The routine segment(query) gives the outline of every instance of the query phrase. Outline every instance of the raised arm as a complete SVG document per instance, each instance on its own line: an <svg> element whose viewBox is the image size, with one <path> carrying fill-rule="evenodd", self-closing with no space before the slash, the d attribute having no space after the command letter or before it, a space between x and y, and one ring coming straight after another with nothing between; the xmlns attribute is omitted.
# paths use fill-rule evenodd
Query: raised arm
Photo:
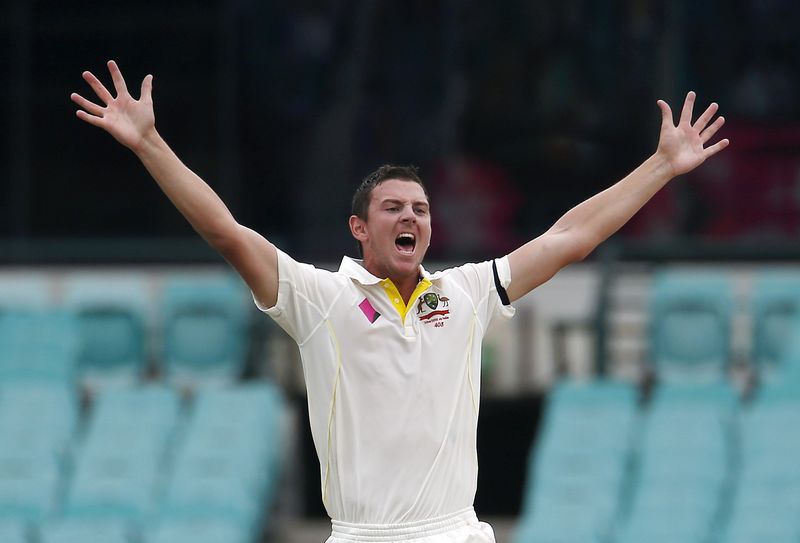
<svg viewBox="0 0 800 543"><path fill-rule="evenodd" d="M512 279L507 291L511 301L516 300L548 280L566 265L583 259L601 243L623 226L657 192L674 177L692 170L728 145L729 141L725 139L706 147L708 142L725 122L722 116L711 122L719 107L713 102L692 125L692 115L696 94L690 91L685 100L678 125L674 125L672 112L666 101L657 101L663 115L657 151L626 177L609 188L576 206L559 219L548 231L509 254Z"/></svg>
<svg viewBox="0 0 800 543"><path fill-rule="evenodd" d="M125 81L116 63L112 60L108 64L116 93L116 97L88 70L82 75L103 105L91 101L76 93L71 94L71 99L83 109L77 111L78 118L108 132L119 142L134 152L165 194L199 234L233 266L249 286L262 304L271 307L276 303L278 278L276 249L270 242L254 231L239 224L216 193L198 176L182 163L156 131L152 98L152 75L147 75L142 82L140 98L136 101L128 92Z"/></svg>

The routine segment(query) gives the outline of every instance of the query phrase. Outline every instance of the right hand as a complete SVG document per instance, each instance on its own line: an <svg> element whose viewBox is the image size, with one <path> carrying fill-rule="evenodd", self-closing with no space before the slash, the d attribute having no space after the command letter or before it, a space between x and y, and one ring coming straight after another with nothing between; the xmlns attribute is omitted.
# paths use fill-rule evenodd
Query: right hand
<svg viewBox="0 0 800 543"><path fill-rule="evenodd" d="M70 99L83 109L76 111L77 117L86 122L104 129L122 144L135 152L139 149L146 137L155 132L152 96L152 75L147 75L142 82L140 98L136 100L129 94L125 81L116 63L111 59L107 64L112 77L117 96L113 97L103 84L89 71L83 72L82 76L105 106L101 106L76 93L71 94Z"/></svg>

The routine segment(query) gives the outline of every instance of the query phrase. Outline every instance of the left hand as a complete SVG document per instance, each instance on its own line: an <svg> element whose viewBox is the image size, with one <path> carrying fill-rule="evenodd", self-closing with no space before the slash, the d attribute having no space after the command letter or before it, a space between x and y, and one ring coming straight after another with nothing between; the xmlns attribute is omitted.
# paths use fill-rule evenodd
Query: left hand
<svg viewBox="0 0 800 543"><path fill-rule="evenodd" d="M678 125L673 125L673 114L668 104L661 99L657 103L662 113L662 122L658 147L656 154L661 155L671 168L672 177L689 172L701 164L708 158L728 146L730 140L724 139L705 148L706 144L723 125L725 121L724 117L720 116L712 123L708 124L719 108L716 103L711 103L693 125L691 121L695 97L695 93L690 90L685 100Z"/></svg>

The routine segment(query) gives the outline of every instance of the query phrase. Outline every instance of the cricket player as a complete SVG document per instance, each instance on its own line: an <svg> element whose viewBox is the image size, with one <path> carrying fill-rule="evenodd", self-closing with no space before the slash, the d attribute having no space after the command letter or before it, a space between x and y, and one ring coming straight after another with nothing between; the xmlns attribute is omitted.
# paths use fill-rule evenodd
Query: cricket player
<svg viewBox="0 0 800 543"><path fill-rule="evenodd" d="M566 212L549 230L504 257L431 273L421 265L431 240L431 209L427 191L414 167L383 166L365 179L354 195L349 227L364 259L344 258L335 273L297 262L258 233L238 223L212 189L181 162L155 129L151 74L143 79L139 100L133 98L115 61L108 61L114 95L88 70L82 74L99 101L72 94L78 118L110 133L116 140L133 151L167 196L198 233L234 267L252 291L256 305L275 320L299 344L308 394L310 424L320 465L322 499L333 524L329 542L494 543L492 527L478 520L472 507L477 483L476 433L480 392L480 343L491 319L512 317L512 303L546 281L568 264L581 260L628 221L659 190L676 176L690 171L727 146L728 139L708 144L724 122L714 102L693 122L694 92L688 93L676 126L668 103L657 101L663 118L657 150L624 179Z"/></svg>

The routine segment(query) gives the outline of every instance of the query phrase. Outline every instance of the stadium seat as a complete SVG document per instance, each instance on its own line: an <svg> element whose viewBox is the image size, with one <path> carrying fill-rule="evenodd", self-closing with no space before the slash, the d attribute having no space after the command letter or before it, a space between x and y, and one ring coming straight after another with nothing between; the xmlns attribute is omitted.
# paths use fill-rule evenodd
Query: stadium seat
<svg viewBox="0 0 800 543"><path fill-rule="evenodd" d="M148 291L144 278L139 276L94 276L84 274L67 279L64 288L64 304L78 316L80 337L79 371L82 381L90 386L131 385L140 379L146 368L147 305Z"/></svg>
<svg viewBox="0 0 800 543"><path fill-rule="evenodd" d="M60 477L59 467L50 455L32 455L12 448L0 450L0 518L12 518L29 522L40 522L55 513L57 503L56 499Z"/></svg>
<svg viewBox="0 0 800 543"><path fill-rule="evenodd" d="M724 537L720 540L726 543L782 543L797 542L800 538L800 522L797 515L796 505L790 509L782 509L773 507L738 509L733 512L730 522L723 531Z"/></svg>
<svg viewBox="0 0 800 543"><path fill-rule="evenodd" d="M45 385L34 383L6 383L0 387L0 438L5 437L15 440L16 446L31 452L47 450L57 455L64 453L72 438L77 423L78 403L74 389L59 385Z"/></svg>
<svg viewBox="0 0 800 543"><path fill-rule="evenodd" d="M98 519L115 518L136 523L146 521L156 514L157 498L163 479L168 451L176 428L179 422L180 399L174 390L161 386L154 385L119 389L113 388L102 391L97 399L84 439L76 449L76 468L67 493L65 514L72 518Z"/></svg>
<svg viewBox="0 0 800 543"><path fill-rule="evenodd" d="M283 402L278 389L268 383L252 383L231 387L204 389L197 393L188 420L178 444L170 476L161 506L161 514L168 519L217 519L235 524L244 530L254 534L267 520L267 514L274 496L279 475L282 440L281 419L283 412Z"/></svg>
<svg viewBox="0 0 800 543"><path fill-rule="evenodd" d="M253 535L231 522L212 519L166 519L153 531L143 538L143 543L254 543Z"/></svg>
<svg viewBox="0 0 800 543"><path fill-rule="evenodd" d="M127 524L119 521L96 521L80 519L62 519L44 525L40 530L40 536L37 543L89 543L93 542L112 543L133 543L134 539Z"/></svg>
<svg viewBox="0 0 800 543"><path fill-rule="evenodd" d="M659 541L705 542L712 533L727 502L727 495L732 485L738 399L736 391L730 385L719 384L661 384L655 390L643 416L641 438L638 444L634 475L628 499L630 506L628 512L617 520L618 531L614 542Z"/></svg>
<svg viewBox="0 0 800 543"><path fill-rule="evenodd" d="M7 519L0 518L0 540L4 543L29 543L28 533L29 531L25 523L19 520Z"/></svg>
<svg viewBox="0 0 800 543"><path fill-rule="evenodd" d="M649 306L649 358L661 382L686 383L720 382L726 380L726 371L731 358L731 325L733 306L731 289L727 280L719 275L664 272L655 279Z"/></svg>
<svg viewBox="0 0 800 543"><path fill-rule="evenodd" d="M163 320L163 359L167 378L172 382L180 385L193 386L228 384L238 379L244 368L249 345L248 325L252 309L245 295L245 290L240 281L228 275L203 279L188 277L174 277L166 281L162 294L161 312Z"/></svg>
<svg viewBox="0 0 800 543"><path fill-rule="evenodd" d="M762 380L772 381L777 373L800 313L800 274L766 272L759 275L754 284L751 307L752 327L752 359Z"/></svg>
<svg viewBox="0 0 800 543"><path fill-rule="evenodd" d="M97 434L97 439L101 441L112 439L118 444L120 439L126 439L124 434L134 432L149 434L160 440L158 444L163 446L163 441L172 435L181 414L181 400L179 394L173 389L158 384L107 390L98 395L90 419L90 434Z"/></svg>
<svg viewBox="0 0 800 543"><path fill-rule="evenodd" d="M576 382L567 380L556 384L548 397L539 438L535 449L531 451L523 508L523 517L514 539L517 543L545 541L560 542L602 540L608 533L619 508L638 422L637 404L639 395L631 384L602 381Z"/></svg>
<svg viewBox="0 0 800 543"><path fill-rule="evenodd" d="M12 310L0 313L0 383L25 382L59 384L69 387L74 386L78 351L77 321L71 313L60 311L38 312Z"/></svg>
<svg viewBox="0 0 800 543"><path fill-rule="evenodd" d="M688 507L679 507L668 509L652 509L641 507L634 507L630 513L629 520L616 534L611 540L615 543L667 543L671 542L690 543L704 543L709 540L715 525L714 518L709 516L707 511Z"/></svg>

